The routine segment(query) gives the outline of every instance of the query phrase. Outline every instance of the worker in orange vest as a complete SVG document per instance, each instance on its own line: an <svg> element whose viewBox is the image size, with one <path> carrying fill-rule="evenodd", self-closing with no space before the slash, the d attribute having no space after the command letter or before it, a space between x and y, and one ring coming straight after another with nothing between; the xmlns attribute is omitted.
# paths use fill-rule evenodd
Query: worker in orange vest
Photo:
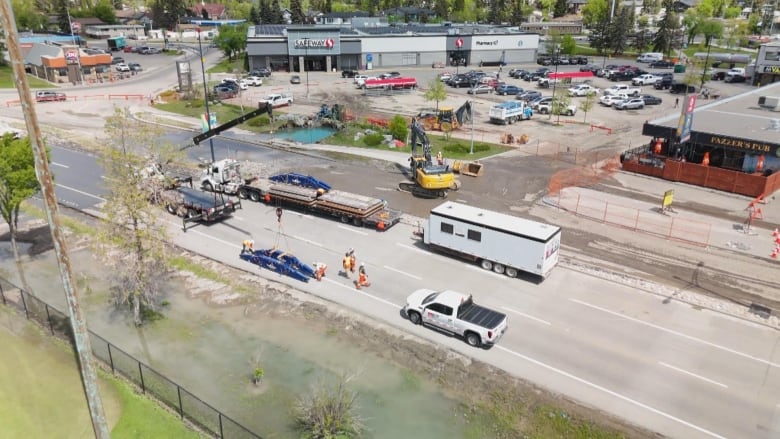
<svg viewBox="0 0 780 439"><path fill-rule="evenodd" d="M444 164L443 154L442 153L440 149L437 154L437 161L439 166L443 166Z"/></svg>
<svg viewBox="0 0 780 439"><path fill-rule="evenodd" d="M254 243L252 239L247 239L242 242L242 253L254 253L253 247Z"/></svg>
<svg viewBox="0 0 780 439"><path fill-rule="evenodd" d="M345 277L350 278L350 272L354 271L354 270L351 263L352 259L349 253L350 252L346 252L342 262L343 270Z"/></svg>
<svg viewBox="0 0 780 439"><path fill-rule="evenodd" d="M356 263L356 259L355 252L353 248L350 248L348 252L348 253L350 257L350 272L353 273L355 272Z"/></svg>
<svg viewBox="0 0 780 439"><path fill-rule="evenodd" d="M701 163L702 166L709 166L710 162L709 152L705 152Z"/></svg>
<svg viewBox="0 0 780 439"><path fill-rule="evenodd" d="M370 282L368 280L366 272L364 263L361 263L361 265L359 271L358 278L355 283L357 289L360 290L362 286L363 287L368 287L370 286Z"/></svg>
<svg viewBox="0 0 780 439"><path fill-rule="evenodd" d="M314 264L315 272L314 276L317 281L321 281L324 276L325 276L327 268L327 264L319 262L315 262Z"/></svg>

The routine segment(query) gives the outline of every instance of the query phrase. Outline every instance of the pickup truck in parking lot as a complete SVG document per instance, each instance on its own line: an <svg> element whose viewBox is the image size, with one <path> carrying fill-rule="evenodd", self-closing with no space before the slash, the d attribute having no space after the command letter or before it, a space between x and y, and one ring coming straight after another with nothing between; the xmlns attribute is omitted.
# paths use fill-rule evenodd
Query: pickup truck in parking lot
<svg viewBox="0 0 780 439"><path fill-rule="evenodd" d="M508 319L506 315L475 304L470 295L448 290L438 292L430 289L422 289L414 292L408 297L403 311L412 323L429 325L443 331L462 336L469 345L475 347L495 345L508 329Z"/></svg>
<svg viewBox="0 0 780 439"><path fill-rule="evenodd" d="M605 95L625 94L629 96L639 96L642 92L641 88L637 87L632 87L627 84L618 84L609 87L603 91Z"/></svg>

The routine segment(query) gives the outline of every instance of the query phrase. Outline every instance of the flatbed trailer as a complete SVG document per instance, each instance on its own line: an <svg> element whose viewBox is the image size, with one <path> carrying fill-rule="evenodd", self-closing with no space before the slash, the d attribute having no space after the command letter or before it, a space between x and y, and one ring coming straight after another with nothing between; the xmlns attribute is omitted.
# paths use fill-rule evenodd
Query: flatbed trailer
<svg viewBox="0 0 780 439"><path fill-rule="evenodd" d="M388 208L385 201L375 198L338 190L323 191L325 190L284 183L277 183L264 180L252 187L254 191L258 191L262 200L269 204L277 203L318 214L336 217L344 223L351 223L356 226L365 226L374 227L378 230L385 230L400 222L402 211Z"/></svg>
<svg viewBox="0 0 780 439"><path fill-rule="evenodd" d="M219 193L211 193L203 192L193 188L183 187L163 191L161 195L161 200L168 212L182 218L183 229L186 233L188 223L195 222L210 222L217 221L229 216L238 209L242 208L240 200L233 200Z"/></svg>

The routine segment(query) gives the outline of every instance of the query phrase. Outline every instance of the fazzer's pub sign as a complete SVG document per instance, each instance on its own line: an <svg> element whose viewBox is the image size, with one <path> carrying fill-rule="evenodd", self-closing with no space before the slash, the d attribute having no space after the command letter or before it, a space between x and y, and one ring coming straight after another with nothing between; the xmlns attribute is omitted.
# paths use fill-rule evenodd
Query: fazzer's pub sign
<svg viewBox="0 0 780 439"><path fill-rule="evenodd" d="M322 48L329 49L333 48L335 43L333 38L317 39L311 39L306 38L302 39L296 39L294 43L295 48L301 48L299 49L310 48Z"/></svg>

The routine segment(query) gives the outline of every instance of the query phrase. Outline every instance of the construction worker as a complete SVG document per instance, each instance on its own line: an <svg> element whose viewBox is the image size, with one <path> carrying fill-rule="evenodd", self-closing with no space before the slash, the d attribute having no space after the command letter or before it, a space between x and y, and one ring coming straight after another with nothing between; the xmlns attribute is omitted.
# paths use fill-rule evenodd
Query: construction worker
<svg viewBox="0 0 780 439"><path fill-rule="evenodd" d="M353 248L350 248L348 252L348 253L350 257L350 272L353 273L355 272L356 263L356 259L355 252Z"/></svg>
<svg viewBox="0 0 780 439"><path fill-rule="evenodd" d="M253 240L249 239L247 239L242 242L242 253L254 253L254 252L253 248L254 244Z"/></svg>
<svg viewBox="0 0 780 439"><path fill-rule="evenodd" d="M361 263L361 265L359 271L358 279L355 282L356 287L359 291L362 287L368 287L370 286L370 282L368 280L366 272L364 263Z"/></svg>
<svg viewBox="0 0 780 439"><path fill-rule="evenodd" d="M350 278L350 272L354 270L352 267L351 262L352 260L350 255L348 251L344 257L342 263L343 268L345 277Z"/></svg>
<svg viewBox="0 0 780 439"><path fill-rule="evenodd" d="M324 276L325 276L327 268L327 264L319 262L315 262L314 264L315 274L315 278L317 281L321 281Z"/></svg>
<svg viewBox="0 0 780 439"><path fill-rule="evenodd" d="M439 150L436 157L437 157L437 161L439 166L443 166L444 165L444 161L442 152L443 151Z"/></svg>

